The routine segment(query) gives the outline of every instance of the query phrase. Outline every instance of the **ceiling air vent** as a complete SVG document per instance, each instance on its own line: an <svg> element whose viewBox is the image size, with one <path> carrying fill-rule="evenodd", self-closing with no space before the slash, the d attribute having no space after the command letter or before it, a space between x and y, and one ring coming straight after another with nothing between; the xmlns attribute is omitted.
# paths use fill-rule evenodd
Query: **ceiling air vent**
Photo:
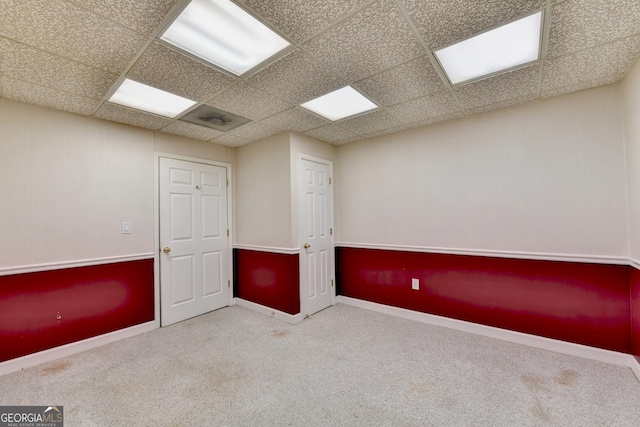
<svg viewBox="0 0 640 427"><path fill-rule="evenodd" d="M224 132L232 130L251 121L251 120L213 107L206 105L202 105L182 116L179 120L217 130Z"/></svg>

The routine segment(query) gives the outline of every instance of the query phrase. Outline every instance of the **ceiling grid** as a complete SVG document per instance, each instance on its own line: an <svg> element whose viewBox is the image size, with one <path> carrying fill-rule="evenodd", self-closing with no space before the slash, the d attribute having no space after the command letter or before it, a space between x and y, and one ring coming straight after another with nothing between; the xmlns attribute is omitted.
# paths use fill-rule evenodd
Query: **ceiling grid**
<svg viewBox="0 0 640 427"><path fill-rule="evenodd" d="M0 97L234 147L286 131L298 132L338 145L506 107L621 81L640 54L640 2L636 0L488 0L481 2L452 0L239 0L235 3L292 43L290 47L238 77L160 41L160 36L190 0L23 0L3 2L0 17ZM544 13L540 59L504 73L452 86L432 52L543 9ZM192 110L204 104L253 120L246 125L224 132L148 113L107 102L123 80L130 79L197 101ZM350 84L380 107L375 110L333 122L299 107L302 103Z"/></svg>

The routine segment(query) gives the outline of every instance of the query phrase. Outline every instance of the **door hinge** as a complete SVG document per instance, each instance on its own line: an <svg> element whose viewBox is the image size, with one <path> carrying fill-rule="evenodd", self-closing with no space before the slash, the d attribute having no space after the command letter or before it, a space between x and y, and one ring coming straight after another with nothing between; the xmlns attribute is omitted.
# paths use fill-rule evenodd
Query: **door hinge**
<svg viewBox="0 0 640 427"><path fill-rule="evenodd" d="M334 229L330 228L330 235L333 235L333 230Z"/></svg>
<svg viewBox="0 0 640 427"><path fill-rule="evenodd" d="M228 286L230 289L230 280L228 280Z"/></svg>
<svg viewBox="0 0 640 427"><path fill-rule="evenodd" d="M332 278L331 283L331 287L334 287L334 281Z"/></svg>
<svg viewBox="0 0 640 427"><path fill-rule="evenodd" d="M332 183L332 179L333 178L329 177L329 182L330 186Z"/></svg>
<svg viewBox="0 0 640 427"><path fill-rule="evenodd" d="M226 179L226 184L228 188L229 186L229 179Z"/></svg>
<svg viewBox="0 0 640 427"><path fill-rule="evenodd" d="M227 237L231 236L230 235L230 232L228 228L227 230Z"/></svg>

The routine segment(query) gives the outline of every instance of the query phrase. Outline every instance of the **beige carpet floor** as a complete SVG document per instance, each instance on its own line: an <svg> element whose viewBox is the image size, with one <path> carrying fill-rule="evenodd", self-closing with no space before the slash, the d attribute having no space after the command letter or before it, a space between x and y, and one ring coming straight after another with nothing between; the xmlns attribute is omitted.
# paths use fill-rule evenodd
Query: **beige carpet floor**
<svg viewBox="0 0 640 427"><path fill-rule="evenodd" d="M63 405L66 426L485 426L617 426L634 427L640 425L640 383L629 369L518 345L380 314L340 304L321 312L295 326L235 306L49 363L0 377L0 405Z"/></svg>

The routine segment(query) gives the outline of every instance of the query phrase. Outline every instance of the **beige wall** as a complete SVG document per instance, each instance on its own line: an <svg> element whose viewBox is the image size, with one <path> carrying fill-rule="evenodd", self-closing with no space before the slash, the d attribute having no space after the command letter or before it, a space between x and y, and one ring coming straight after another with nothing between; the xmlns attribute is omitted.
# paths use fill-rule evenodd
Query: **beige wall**
<svg viewBox="0 0 640 427"><path fill-rule="evenodd" d="M337 201L338 242L346 242L499 251L511 251L585 255L627 256L627 213L620 85L612 85L431 126L338 147L339 177Z"/></svg>
<svg viewBox="0 0 640 427"><path fill-rule="evenodd" d="M627 182L629 198L629 247L630 257L636 260L640 260L640 61L638 61L630 71L624 80L622 86L622 94L624 109L624 120L625 142L627 169Z"/></svg>
<svg viewBox="0 0 640 427"><path fill-rule="evenodd" d="M149 253L154 251L154 150L227 162L233 162L233 150L211 144L26 104L0 98L0 193L3 199L0 205L0 235L4 248L0 257L0 268ZM124 220L131 222L132 231L130 235L121 235L121 224Z"/></svg>
<svg viewBox="0 0 640 427"><path fill-rule="evenodd" d="M236 149L236 161L237 169L235 175L236 236L233 242L237 244L287 248L292 248L291 222L290 166L289 161L290 151L289 134L285 133L270 138L240 147Z"/></svg>

